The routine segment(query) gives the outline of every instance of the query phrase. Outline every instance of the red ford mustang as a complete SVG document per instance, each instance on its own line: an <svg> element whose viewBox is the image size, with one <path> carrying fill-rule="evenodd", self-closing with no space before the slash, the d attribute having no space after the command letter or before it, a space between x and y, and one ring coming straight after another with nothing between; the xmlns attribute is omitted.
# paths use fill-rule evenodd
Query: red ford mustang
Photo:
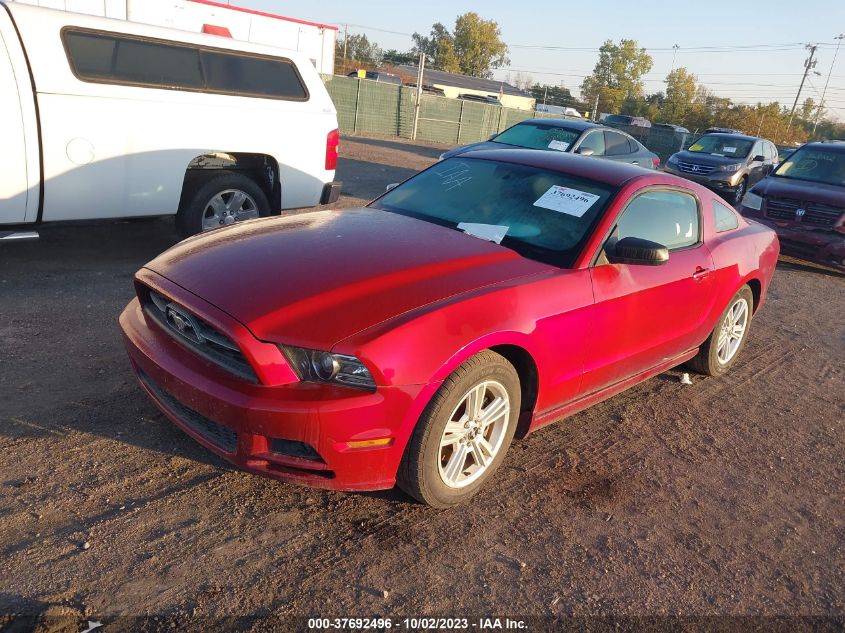
<svg viewBox="0 0 845 633"><path fill-rule="evenodd" d="M744 219L715 194L687 180L635 167L566 154L514 150L470 153L433 165L361 209L316 212L248 222L185 240L136 273L137 296L119 317L131 361L143 388L163 412L201 444L247 470L295 482L341 490L386 489L397 483L414 497L439 508L462 502L476 492L500 465L513 437L560 419L682 362L708 375L720 375L734 363L747 338L752 316L764 301L779 252L773 231Z"/></svg>

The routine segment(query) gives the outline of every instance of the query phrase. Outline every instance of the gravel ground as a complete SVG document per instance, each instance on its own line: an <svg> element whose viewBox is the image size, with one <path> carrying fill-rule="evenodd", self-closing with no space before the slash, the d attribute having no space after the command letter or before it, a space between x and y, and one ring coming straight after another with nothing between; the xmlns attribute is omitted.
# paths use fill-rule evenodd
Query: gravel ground
<svg viewBox="0 0 845 633"><path fill-rule="evenodd" d="M803 628L833 621L761 620L760 616L813 616L842 619L845 614L845 323L843 317L845 278L788 262L780 264L766 306L754 321L743 357L724 379L692 377L692 385L680 384L680 371L669 371L601 404L516 442L493 483L467 506L440 512L418 505L399 492L347 495L301 488L234 470L175 429L136 387L118 333L116 317L132 296L131 275L145 262L177 240L171 219L43 227L41 241L0 247L0 630L82 631L86 619L102 621L106 630L307 629L303 616L457 616L532 616L535 630L560 618L584 627L613 618L653 617L658 627L695 625ZM344 207L359 204L436 160L442 148L385 140L346 138L338 176L345 181Z"/></svg>

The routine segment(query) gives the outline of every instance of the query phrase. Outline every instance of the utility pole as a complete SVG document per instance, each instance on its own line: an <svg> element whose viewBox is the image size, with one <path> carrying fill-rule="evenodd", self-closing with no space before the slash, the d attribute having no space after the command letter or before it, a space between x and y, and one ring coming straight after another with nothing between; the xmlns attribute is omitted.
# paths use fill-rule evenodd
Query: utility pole
<svg viewBox="0 0 845 633"><path fill-rule="evenodd" d="M547 84L544 89L543 105L547 104L546 103L548 88Z"/></svg>
<svg viewBox="0 0 845 633"><path fill-rule="evenodd" d="M342 74L347 74L346 62L347 64L347 53L348 31L348 24L344 24L344 36L343 59L343 65Z"/></svg>
<svg viewBox="0 0 845 633"><path fill-rule="evenodd" d="M593 120L594 122L598 121L598 108L600 92L600 88L597 92L593 109Z"/></svg>
<svg viewBox="0 0 845 633"><path fill-rule="evenodd" d="M821 97L821 101L817 110L811 136L815 136L816 131L823 108L826 93L839 49L842 39L845 38L845 34L836 35L837 44L826 81Z"/></svg>
<svg viewBox="0 0 845 633"><path fill-rule="evenodd" d="M811 44L807 44L806 47L810 52L809 56L804 63L805 69L790 115L787 126L786 133L789 131L800 96L803 86L810 71L816 66L817 60L813 60L817 49L817 45Z"/></svg>
<svg viewBox="0 0 845 633"><path fill-rule="evenodd" d="M423 88L424 74L424 69L426 58L426 54L421 52L419 56L417 82L417 86L416 99L414 109L414 117L412 135L412 140L416 140L417 134ZM463 108L463 103L461 105Z"/></svg>

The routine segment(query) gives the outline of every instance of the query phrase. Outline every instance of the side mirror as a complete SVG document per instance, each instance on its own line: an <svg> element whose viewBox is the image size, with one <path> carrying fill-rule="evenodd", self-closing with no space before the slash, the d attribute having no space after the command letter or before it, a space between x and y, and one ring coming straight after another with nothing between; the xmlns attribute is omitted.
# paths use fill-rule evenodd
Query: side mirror
<svg viewBox="0 0 845 633"><path fill-rule="evenodd" d="M385 192L388 192L397 187L399 183L391 183L387 185L385 189Z"/></svg>
<svg viewBox="0 0 845 633"><path fill-rule="evenodd" d="M645 239L634 237L626 237L607 247L605 252L607 259L611 263L642 265L660 265L668 262L669 256L667 246Z"/></svg>
<svg viewBox="0 0 845 633"><path fill-rule="evenodd" d="M763 162L765 161L765 157L762 155L756 155L752 160L752 162Z"/></svg>
<svg viewBox="0 0 845 633"><path fill-rule="evenodd" d="M595 151L591 148L585 147L579 147L579 148L576 153L577 153L584 156L590 156L594 155Z"/></svg>

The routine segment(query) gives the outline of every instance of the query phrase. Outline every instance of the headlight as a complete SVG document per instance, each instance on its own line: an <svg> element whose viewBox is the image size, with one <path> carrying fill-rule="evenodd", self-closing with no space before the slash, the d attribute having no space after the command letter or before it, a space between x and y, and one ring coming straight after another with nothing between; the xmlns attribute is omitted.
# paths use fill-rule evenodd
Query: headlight
<svg viewBox="0 0 845 633"><path fill-rule="evenodd" d="M747 192L741 202L741 205L750 209L756 210L760 210L762 206L763 200L761 196L751 192Z"/></svg>
<svg viewBox="0 0 845 633"><path fill-rule="evenodd" d="M321 383L333 383L365 389L375 389L376 385L369 371L360 360L352 356L288 346L279 346L300 380Z"/></svg>
<svg viewBox="0 0 845 633"><path fill-rule="evenodd" d="M677 156L674 154L668 158L667 163L668 164L672 165L676 165L678 162Z"/></svg>
<svg viewBox="0 0 845 633"><path fill-rule="evenodd" d="M739 170L742 166L742 164L730 164L726 165L719 166L719 170L722 171L731 172L735 172Z"/></svg>

